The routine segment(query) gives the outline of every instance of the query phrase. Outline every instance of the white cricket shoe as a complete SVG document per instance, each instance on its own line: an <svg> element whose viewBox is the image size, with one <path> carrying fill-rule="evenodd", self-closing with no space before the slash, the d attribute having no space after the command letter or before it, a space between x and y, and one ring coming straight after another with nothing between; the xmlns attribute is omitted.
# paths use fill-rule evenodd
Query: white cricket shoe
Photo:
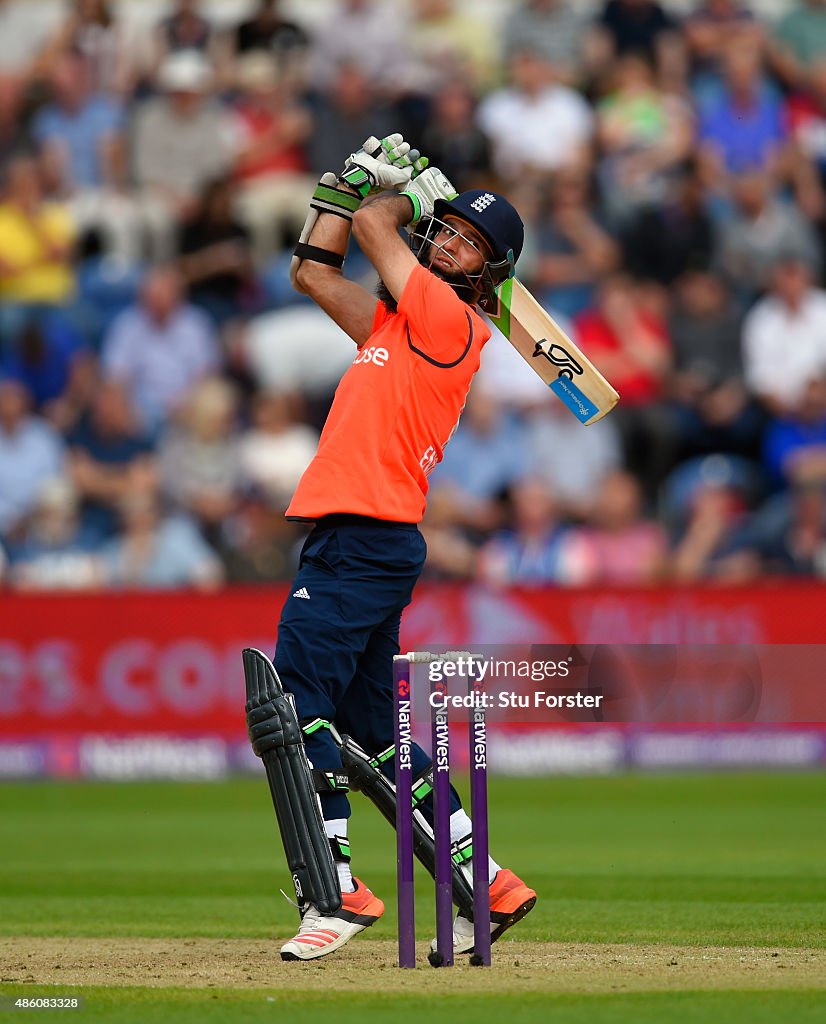
<svg viewBox="0 0 826 1024"><path fill-rule="evenodd" d="M280 948L281 959L285 961L306 960L315 959L332 953L361 931L375 923L383 914L385 904L354 876L355 892L342 894L342 907L333 915L321 915L312 904L304 914L297 934Z"/></svg>

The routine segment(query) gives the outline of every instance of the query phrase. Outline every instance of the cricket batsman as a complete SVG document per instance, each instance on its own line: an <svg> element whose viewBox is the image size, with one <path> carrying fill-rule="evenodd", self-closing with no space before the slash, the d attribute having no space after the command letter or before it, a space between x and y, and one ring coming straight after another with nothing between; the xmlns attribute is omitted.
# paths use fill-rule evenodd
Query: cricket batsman
<svg viewBox="0 0 826 1024"><path fill-rule="evenodd" d="M286 516L314 523L280 619L274 662L255 650L244 651L248 727L253 748L264 762L302 918L297 933L280 949L283 960L310 960L330 954L381 917L385 905L350 870L348 789L361 789L390 821L394 821L392 664L399 647L400 620L423 566L427 549L417 526L425 511L428 479L456 427L490 330L477 309L491 308L496 286L511 276L523 244L523 223L510 202L494 192L475 190L457 195L450 181L397 135L370 140L348 157L341 172L321 177L291 266L294 288L309 295L356 343L355 359L340 382L314 458L301 479ZM454 789L451 807L455 952L473 949L471 823ZM513 873L489 859L492 941L531 910L537 894ZM430 758L415 747L414 852L432 873L434 868ZM378 297L341 274L351 230L380 277Z"/></svg>

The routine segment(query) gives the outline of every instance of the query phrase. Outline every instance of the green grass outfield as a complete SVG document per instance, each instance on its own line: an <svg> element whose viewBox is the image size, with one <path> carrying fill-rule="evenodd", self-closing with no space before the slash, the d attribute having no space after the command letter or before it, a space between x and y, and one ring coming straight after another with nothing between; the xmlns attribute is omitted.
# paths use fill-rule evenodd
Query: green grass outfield
<svg viewBox="0 0 826 1024"><path fill-rule="evenodd" d="M386 955L395 933L394 835L364 798L354 797L356 815L351 830L355 870L388 904L383 922L322 965L297 965L285 986L275 938L289 934L296 914L277 892L289 885L264 778L213 784L28 784L0 786L0 936L7 937L0 953L0 994L49 994L61 980L59 951L53 973L23 970L30 949L73 949L62 937L135 941L136 951L153 939L210 940L252 940L268 976L272 956L272 984L222 984L221 977L180 988L147 968L148 985L90 984L79 988L88 1001L78 1021L274 1021L286 1008L309 1020L406 1019L426 1011L431 1022L461 1019L470 1010L522 1020L587 1021L816 1021L826 1010L826 886L826 773L747 774L491 780L491 849L499 861L515 868L540 893L537 908L511 935L540 953L545 943L570 944L594 965L593 943L607 951L597 992L571 974L564 983L541 959L519 987L518 959L507 976L512 946L504 941L493 948L501 964L496 972L420 970L401 987ZM672 948L718 947L763 950L781 969L790 955L809 964L809 979L787 982L790 971L778 970L754 990L753 964L737 975L738 956L726 953L733 966L723 983L692 974L676 991L655 991L650 970L627 970L612 984L612 967L628 950L663 951L662 976L682 958ZM355 983L347 956L370 936L384 960L366 968L358 998L329 999ZM432 882L420 871L418 933L424 941L433 929ZM462 992L445 988L454 977ZM0 1011L0 1021L22 1019Z"/></svg>

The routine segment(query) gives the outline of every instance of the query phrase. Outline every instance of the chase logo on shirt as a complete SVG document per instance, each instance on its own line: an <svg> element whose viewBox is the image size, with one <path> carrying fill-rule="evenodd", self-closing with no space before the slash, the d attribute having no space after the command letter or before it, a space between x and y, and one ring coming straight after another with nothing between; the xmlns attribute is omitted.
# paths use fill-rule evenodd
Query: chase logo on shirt
<svg viewBox="0 0 826 1024"><path fill-rule="evenodd" d="M360 349L354 361L354 365L361 363L373 363L378 366L382 367L386 364L389 358L389 353L387 348L370 346L372 347Z"/></svg>

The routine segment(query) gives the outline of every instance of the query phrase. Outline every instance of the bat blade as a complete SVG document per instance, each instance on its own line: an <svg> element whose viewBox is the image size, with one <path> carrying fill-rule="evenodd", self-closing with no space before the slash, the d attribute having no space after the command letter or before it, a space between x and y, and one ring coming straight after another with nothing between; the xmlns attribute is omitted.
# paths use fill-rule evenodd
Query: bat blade
<svg viewBox="0 0 826 1024"><path fill-rule="evenodd" d="M589 359L520 282L513 277L501 285L497 292L500 307L490 317L492 321L531 367L583 424L593 423L605 416L617 403L620 396Z"/></svg>

